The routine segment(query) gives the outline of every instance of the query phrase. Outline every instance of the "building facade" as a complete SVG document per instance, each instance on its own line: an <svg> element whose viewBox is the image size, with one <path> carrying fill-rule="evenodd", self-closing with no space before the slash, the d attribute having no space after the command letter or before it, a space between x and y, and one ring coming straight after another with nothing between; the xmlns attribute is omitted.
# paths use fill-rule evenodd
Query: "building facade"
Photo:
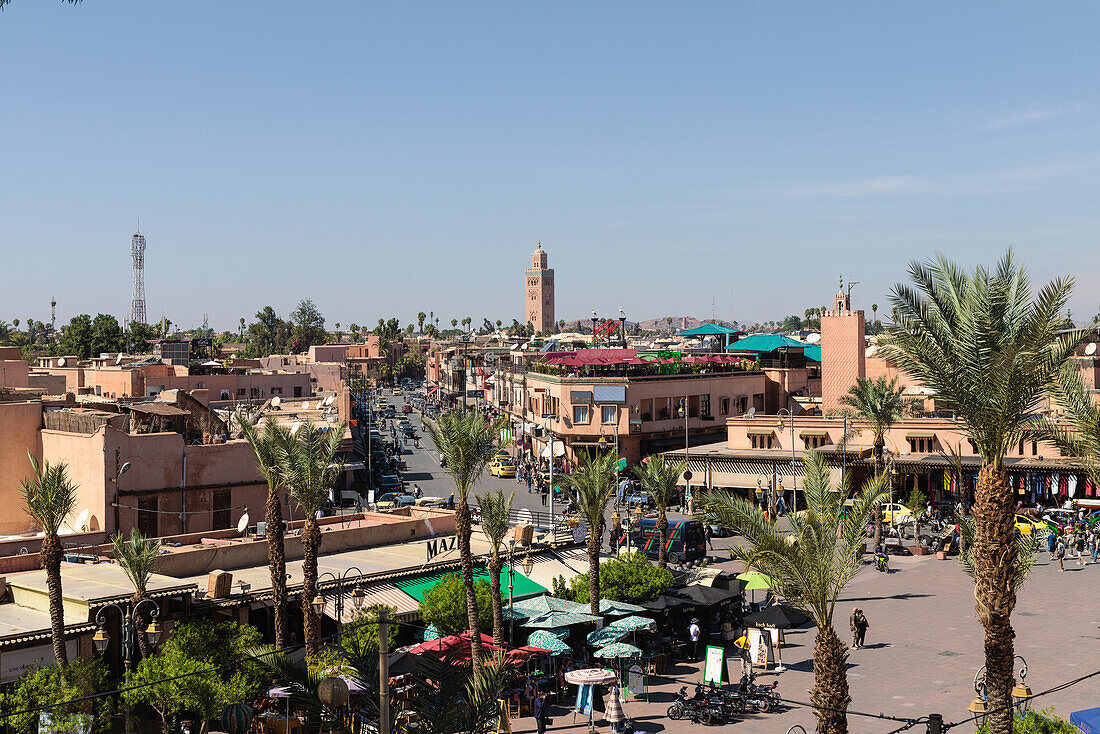
<svg viewBox="0 0 1100 734"><path fill-rule="evenodd" d="M548 267L547 253L541 249L541 242L532 254L531 267L525 271L525 323L533 325L535 333L550 333L556 323L554 271Z"/></svg>

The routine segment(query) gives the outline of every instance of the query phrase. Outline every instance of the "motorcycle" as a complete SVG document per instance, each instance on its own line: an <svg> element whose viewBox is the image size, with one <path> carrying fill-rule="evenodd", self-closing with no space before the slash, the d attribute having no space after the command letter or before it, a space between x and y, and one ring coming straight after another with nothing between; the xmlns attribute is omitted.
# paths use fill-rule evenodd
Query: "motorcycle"
<svg viewBox="0 0 1100 734"><path fill-rule="evenodd" d="M874 559L875 566L878 571L886 573L889 573L889 560L887 554L881 549L876 549Z"/></svg>
<svg viewBox="0 0 1100 734"><path fill-rule="evenodd" d="M669 707L666 713L671 720L679 720L687 718L693 723L700 723L704 725L721 724L725 719L722 708L703 694L702 687L697 685L694 697L688 698L686 692L688 687L682 686L679 691L676 699Z"/></svg>
<svg viewBox="0 0 1100 734"><path fill-rule="evenodd" d="M758 711L767 712L781 703L777 691L778 681L774 681L771 685L755 685L756 672L743 674L738 689L744 696L747 704L755 707Z"/></svg>

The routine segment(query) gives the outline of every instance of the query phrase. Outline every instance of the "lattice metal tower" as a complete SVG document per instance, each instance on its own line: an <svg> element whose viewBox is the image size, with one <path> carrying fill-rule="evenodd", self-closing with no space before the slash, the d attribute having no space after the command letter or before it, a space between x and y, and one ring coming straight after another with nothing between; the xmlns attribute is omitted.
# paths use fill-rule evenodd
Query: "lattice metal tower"
<svg viewBox="0 0 1100 734"><path fill-rule="evenodd" d="M144 236L139 232L134 234L132 238L133 282L132 305L130 317L130 323L136 322L142 324L147 323L144 281L144 254L146 247L146 241Z"/></svg>

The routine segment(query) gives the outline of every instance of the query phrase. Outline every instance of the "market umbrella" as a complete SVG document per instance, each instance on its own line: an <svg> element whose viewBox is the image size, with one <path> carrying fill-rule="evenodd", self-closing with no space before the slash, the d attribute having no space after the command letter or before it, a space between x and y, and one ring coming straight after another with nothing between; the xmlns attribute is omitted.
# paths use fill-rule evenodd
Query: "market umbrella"
<svg viewBox="0 0 1100 734"><path fill-rule="evenodd" d="M601 615L618 616L637 613L645 611L644 607L639 606L623 602L605 599L600 601L599 606L599 611Z"/></svg>
<svg viewBox="0 0 1100 734"><path fill-rule="evenodd" d="M613 671L600 668L585 668L566 672L564 676L567 682L576 685L608 684L615 683L617 679L616 675Z"/></svg>
<svg viewBox="0 0 1100 734"><path fill-rule="evenodd" d="M589 644L598 648L618 641L629 634L631 630L612 626L608 626L589 633L586 639Z"/></svg>
<svg viewBox="0 0 1100 734"><path fill-rule="evenodd" d="M433 624L429 624L425 629L423 635L423 641L429 641L439 639L441 636L439 631Z"/></svg>
<svg viewBox="0 0 1100 734"><path fill-rule="evenodd" d="M588 614L570 612L554 611L528 619L523 625L524 627L547 629L571 626L572 625L599 621L599 617Z"/></svg>
<svg viewBox="0 0 1100 734"><path fill-rule="evenodd" d="M621 642L617 642L608 645L596 651L594 655L601 658L636 658L641 657L642 653L641 649L633 645Z"/></svg>
<svg viewBox="0 0 1100 734"><path fill-rule="evenodd" d="M801 611L785 605L772 605L747 616L744 620L744 625L748 627L774 627L778 629L785 629L799 627L811 621L808 615Z"/></svg>
<svg viewBox="0 0 1100 734"><path fill-rule="evenodd" d="M528 645L508 651L505 657L510 662L524 662L537 655L546 655L550 654L550 650L546 648L539 646Z"/></svg>
<svg viewBox="0 0 1100 734"><path fill-rule="evenodd" d="M465 632L459 635L451 635L419 644L410 649L411 654L428 654L440 659L445 659L450 655L454 655L457 660L464 661L472 659L471 644L471 637L469 632ZM480 638L483 649L489 652L496 652L501 649L494 644L491 637L483 633Z"/></svg>
<svg viewBox="0 0 1100 734"><path fill-rule="evenodd" d="M535 617L555 612L588 613L589 605L572 602L554 597L544 595L538 597L516 601L511 605L514 618L521 619Z"/></svg>
<svg viewBox="0 0 1100 734"><path fill-rule="evenodd" d="M642 604L646 610L653 612L663 612L681 609L692 608L694 605L688 600L666 595L662 595L651 601Z"/></svg>
<svg viewBox="0 0 1100 734"><path fill-rule="evenodd" d="M413 673L415 669L416 656L407 650L392 653L388 658L388 669L390 674L396 676Z"/></svg>
<svg viewBox="0 0 1100 734"><path fill-rule="evenodd" d="M757 571L746 571L735 578L744 583L741 590L771 589L774 583L770 577Z"/></svg>
<svg viewBox="0 0 1100 734"><path fill-rule="evenodd" d="M551 655L569 654L573 651L568 645L554 634L546 630L537 630L528 636L528 645L534 647L544 649L549 651Z"/></svg>
<svg viewBox="0 0 1100 734"><path fill-rule="evenodd" d="M709 607L728 603L740 597L740 592L699 585L690 585L690 586L674 591L675 595L689 600L697 606Z"/></svg>
<svg viewBox="0 0 1100 734"><path fill-rule="evenodd" d="M634 616L629 616L611 622L609 628L621 629L633 632L633 631L645 629L654 630L656 627L656 622L648 617Z"/></svg>

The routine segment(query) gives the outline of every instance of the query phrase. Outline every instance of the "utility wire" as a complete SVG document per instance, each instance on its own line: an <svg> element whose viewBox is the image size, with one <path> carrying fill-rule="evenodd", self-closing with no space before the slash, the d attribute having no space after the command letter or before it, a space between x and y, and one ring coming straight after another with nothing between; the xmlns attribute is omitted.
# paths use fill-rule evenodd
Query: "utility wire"
<svg viewBox="0 0 1100 734"><path fill-rule="evenodd" d="M1078 684L1084 681L1100 675L1100 670L1097 670L1066 682L1057 685L1033 695L1029 700L1033 701L1037 698L1061 691ZM1016 708L1014 703L989 710L983 714L977 714L961 721L943 724L943 731L946 731L957 726L975 721L979 718L1003 711Z"/></svg>

